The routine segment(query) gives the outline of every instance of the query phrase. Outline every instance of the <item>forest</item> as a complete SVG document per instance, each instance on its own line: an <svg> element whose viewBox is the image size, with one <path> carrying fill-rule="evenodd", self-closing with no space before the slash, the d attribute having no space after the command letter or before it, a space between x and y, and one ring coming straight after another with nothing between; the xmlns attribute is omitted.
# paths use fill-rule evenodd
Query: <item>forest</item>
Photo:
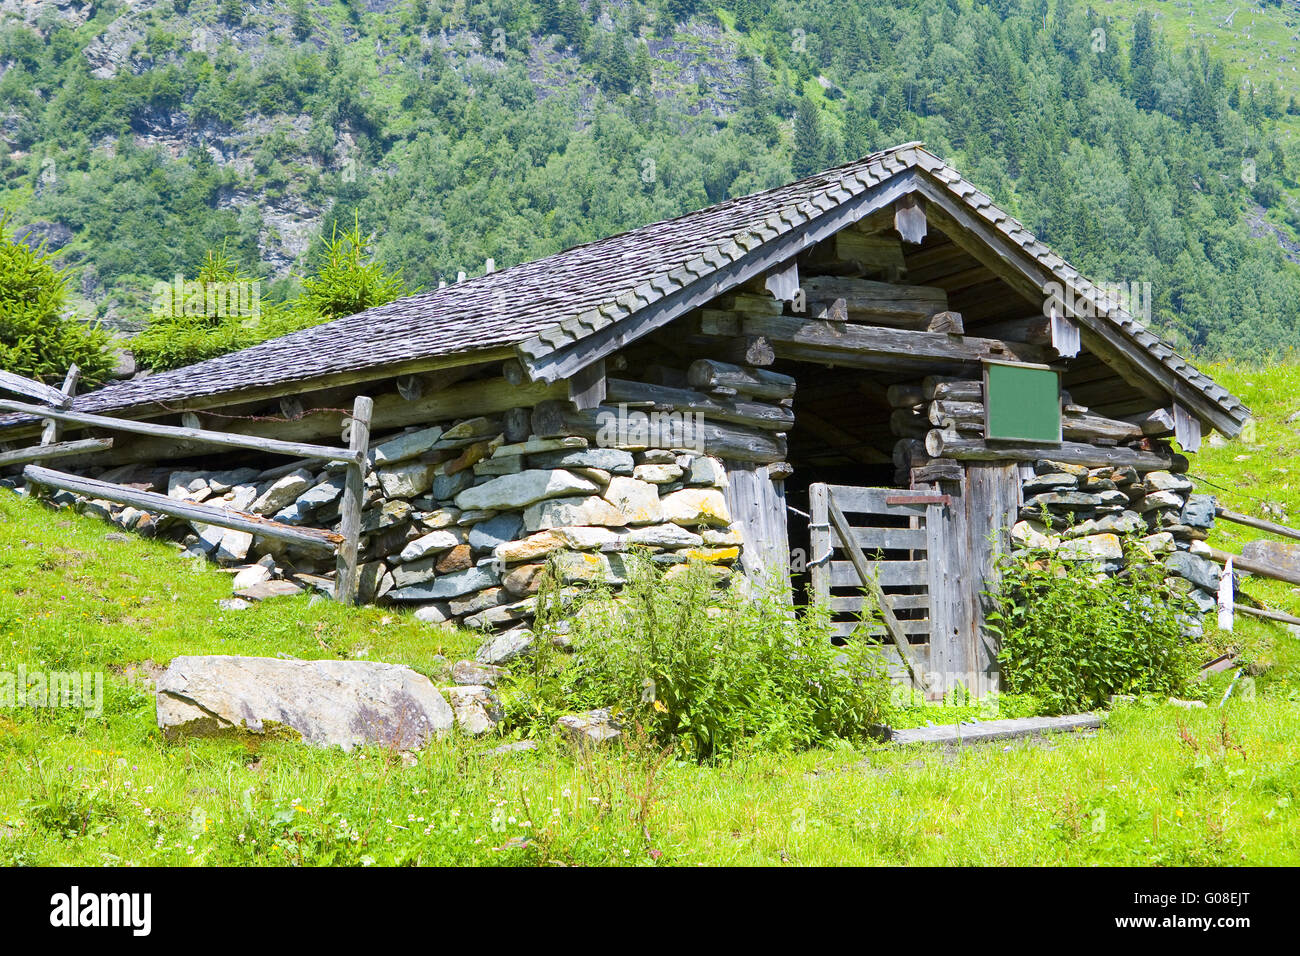
<svg viewBox="0 0 1300 956"><path fill-rule="evenodd" d="M1202 358L1276 356L1300 345L1299 159L1288 132L1300 111L1293 89L1235 79L1211 48L1169 43L1158 19L1182 4L1150 3L1129 19L1072 0L893 0L871 4L820 0L627 0L430 0L244 3L239 0L107 0L4 18L0 30L0 206L57 254L81 316L134 332L148 318L149 288L180 273L192 278L215 249L239 275L260 277L270 302L292 303L324 256L331 236L358 223L370 235L374 261L414 289L516 263L818 171L889 145L918 139L947 159L1083 272L1100 282L1150 283L1151 326ZM1269 4L1269 14L1296 33L1295 13Z"/></svg>

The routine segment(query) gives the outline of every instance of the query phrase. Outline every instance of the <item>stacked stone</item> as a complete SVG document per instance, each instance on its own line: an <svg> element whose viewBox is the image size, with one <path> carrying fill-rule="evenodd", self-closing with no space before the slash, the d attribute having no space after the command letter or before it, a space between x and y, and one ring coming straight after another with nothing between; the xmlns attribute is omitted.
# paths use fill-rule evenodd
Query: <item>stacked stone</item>
<svg viewBox="0 0 1300 956"><path fill-rule="evenodd" d="M742 537L732 524L724 493L728 481L721 460L689 451L592 447L583 437L535 438L507 444L500 420L481 417L409 430L371 446L362 517L360 588L363 601L416 607L416 616L429 623L457 622L471 628L496 629L515 626L531 617L542 570L553 555L563 586L625 582L627 552L642 549L671 575L691 560L704 561L721 581L739 559ZM162 471L140 467L118 468L98 476L105 480L168 493L171 497L264 516L284 524L339 529L344 470L340 466L319 470ZM305 555L278 541L65 495L68 503L131 528L170 536L189 554L236 569L236 597L256 599L313 588L329 594L333 585L333 559Z"/></svg>
<svg viewBox="0 0 1300 956"><path fill-rule="evenodd" d="M1167 471L1153 471L1141 474L1131 467L1088 468L1045 459L1034 463L1034 474L1023 482L1023 506L1011 533L1014 547L1049 549L1065 560L1093 562L1098 570L1114 575L1125 566L1121 536L1136 533L1149 556L1163 560L1170 573L1170 585L1187 592L1201 612L1213 609L1220 568L1203 555L1208 549L1204 543L1214 519L1215 501L1212 495L1191 495L1192 481Z"/></svg>

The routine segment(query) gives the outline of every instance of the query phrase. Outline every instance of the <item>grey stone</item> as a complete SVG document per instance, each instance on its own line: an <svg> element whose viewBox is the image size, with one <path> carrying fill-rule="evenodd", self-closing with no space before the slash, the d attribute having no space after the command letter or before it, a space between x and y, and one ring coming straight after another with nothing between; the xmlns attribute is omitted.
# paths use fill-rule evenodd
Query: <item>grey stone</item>
<svg viewBox="0 0 1300 956"><path fill-rule="evenodd" d="M236 563L243 562L247 557L253 541L253 535L249 533L232 529L223 531L217 551L217 560L224 563Z"/></svg>
<svg viewBox="0 0 1300 956"><path fill-rule="evenodd" d="M362 515L361 532L367 534L395 526L408 520L413 510L409 502L402 500L383 501L380 507L366 510Z"/></svg>
<svg viewBox="0 0 1300 956"><path fill-rule="evenodd" d="M1170 571L1186 579L1197 587L1210 592L1217 592L1222 570L1218 564L1206 558L1183 551L1176 551L1165 558L1165 565Z"/></svg>
<svg viewBox="0 0 1300 956"><path fill-rule="evenodd" d="M674 524L663 524L638 528L632 531L626 536L625 541L628 546L639 546L668 549L675 549L687 547L699 547L705 542L703 537Z"/></svg>
<svg viewBox="0 0 1300 956"><path fill-rule="evenodd" d="M400 560L404 562L416 561L430 554L436 554L450 549L465 542L465 533L460 530L439 529L428 533L408 543L400 553Z"/></svg>
<svg viewBox="0 0 1300 956"><path fill-rule="evenodd" d="M1063 473L1082 478L1088 474L1089 469L1083 466L1054 461L1049 459L1036 460L1034 468L1036 474L1041 475L1051 473Z"/></svg>
<svg viewBox="0 0 1300 956"><path fill-rule="evenodd" d="M448 603L449 613L454 617L459 617L476 614L509 601L509 594L501 587L491 587L456 598L452 598Z"/></svg>
<svg viewBox="0 0 1300 956"><path fill-rule="evenodd" d="M634 459L631 453L620 449L595 448L577 451L553 452L529 456L529 465L534 468L594 468L609 472L614 475L631 475L634 468Z"/></svg>
<svg viewBox="0 0 1300 956"><path fill-rule="evenodd" d="M555 730L570 744L580 749L594 748L620 737L621 728L607 707L583 713L563 716L556 723Z"/></svg>
<svg viewBox="0 0 1300 956"><path fill-rule="evenodd" d="M728 480L724 466L719 460L710 456L698 456L691 461L686 481L690 485L702 485L726 489Z"/></svg>
<svg viewBox="0 0 1300 956"><path fill-rule="evenodd" d="M203 735L249 733L259 735L287 728L297 733L305 743L323 747L339 746L346 751L360 745L374 744L415 751L453 727L453 711L428 678L406 667L375 662L322 660L314 661L226 656L176 657L156 682L157 721L167 737L184 734Z"/></svg>
<svg viewBox="0 0 1300 956"><path fill-rule="evenodd" d="M442 693L453 710L457 725L461 732L469 736L480 736L493 730L502 715L500 705L486 686L457 686L442 688Z"/></svg>
<svg viewBox="0 0 1300 956"><path fill-rule="evenodd" d="M509 671L502 667L468 660L462 660L457 662L452 666L451 673L452 679L456 684L469 686L478 685L493 687L504 677L508 675Z"/></svg>
<svg viewBox="0 0 1300 956"><path fill-rule="evenodd" d="M1110 533L1102 533L1063 541L1057 549L1057 553L1063 560L1118 560L1123 558L1122 546L1117 535Z"/></svg>
<svg viewBox="0 0 1300 956"><path fill-rule="evenodd" d="M436 602L420 606L416 609L413 616L422 623L431 624L442 624L452 619L445 602Z"/></svg>
<svg viewBox="0 0 1300 956"><path fill-rule="evenodd" d="M1158 509L1166 509L1175 510L1181 513L1184 506L1184 500L1178 493L1171 491L1154 491L1146 495L1137 505L1137 510L1144 513Z"/></svg>
<svg viewBox="0 0 1300 956"><path fill-rule="evenodd" d="M1142 484L1147 493L1165 491L1182 494L1191 491L1194 483L1183 477L1177 476L1168 471L1154 471L1146 474Z"/></svg>
<svg viewBox="0 0 1300 956"><path fill-rule="evenodd" d="M419 462L408 462L389 468L381 469L376 473L380 486L385 497L410 499L428 491L433 485L438 466Z"/></svg>
<svg viewBox="0 0 1300 956"><path fill-rule="evenodd" d="M435 426L402 434L375 447L370 453L372 460L376 466L390 465L416 457L432 449L443 436L443 428Z"/></svg>
<svg viewBox="0 0 1300 956"><path fill-rule="evenodd" d="M1042 493L1076 488L1080 480L1078 476L1057 472L1048 472L1026 480L1023 484L1023 490L1026 497Z"/></svg>
<svg viewBox="0 0 1300 956"><path fill-rule="evenodd" d="M669 463L659 464L644 464L636 466L634 470L635 479L657 485L669 484L682 477L683 471L674 461Z"/></svg>
<svg viewBox="0 0 1300 956"><path fill-rule="evenodd" d="M419 601L423 602L451 598L496 585L500 582L497 572L490 567L478 566L451 574L440 576L433 580L394 589L387 597L394 601Z"/></svg>
<svg viewBox="0 0 1300 956"><path fill-rule="evenodd" d="M593 496L586 498L570 498L546 500L530 506L524 511L524 529L529 532L574 526L598 526L617 527L627 524L627 517L616 507L601 497Z"/></svg>
<svg viewBox="0 0 1300 956"><path fill-rule="evenodd" d="M312 486L315 477L305 469L299 469L277 480L249 507L253 514L272 515L294 501Z"/></svg>
<svg viewBox="0 0 1300 956"><path fill-rule="evenodd" d="M599 490L595 483L563 469L530 469L516 474L501 476L460 492L456 497L456 506L462 509L504 510L524 508L540 500L588 494Z"/></svg>
<svg viewBox="0 0 1300 956"><path fill-rule="evenodd" d="M1037 512L1044 507L1051 511L1085 511L1093 509L1102 503L1101 496L1074 491L1068 492L1046 492L1035 495L1025 501L1024 511Z"/></svg>
<svg viewBox="0 0 1300 956"><path fill-rule="evenodd" d="M1216 500L1215 496L1206 494L1195 494L1190 496L1180 515L1180 523L1194 528L1209 529L1213 527L1215 516Z"/></svg>
<svg viewBox="0 0 1300 956"><path fill-rule="evenodd" d="M480 646L474 658L481 664L501 665L526 655L532 651L535 639L532 631L526 628L515 628L492 637Z"/></svg>
<svg viewBox="0 0 1300 956"><path fill-rule="evenodd" d="M662 520L690 527L701 525L725 527L731 524L731 517L723 493L717 489L690 488L672 492L660 501Z"/></svg>
<svg viewBox="0 0 1300 956"><path fill-rule="evenodd" d="M475 552L491 551L501 544L516 539L523 528L523 518L521 514L508 512L472 526L467 541Z"/></svg>
<svg viewBox="0 0 1300 956"><path fill-rule="evenodd" d="M437 501L446 501L454 498L457 494L471 485L474 479L473 472L466 468L451 475L441 474L436 475L431 486L431 497Z"/></svg>

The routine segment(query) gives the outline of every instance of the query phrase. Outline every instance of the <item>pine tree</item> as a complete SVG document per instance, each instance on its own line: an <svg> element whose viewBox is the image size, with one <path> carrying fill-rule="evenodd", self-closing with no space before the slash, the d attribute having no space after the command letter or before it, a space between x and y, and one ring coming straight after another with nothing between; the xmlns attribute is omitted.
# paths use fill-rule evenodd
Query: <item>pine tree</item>
<svg viewBox="0 0 1300 956"><path fill-rule="evenodd" d="M792 168L797 177L802 178L810 175L825 168L826 141L822 130L820 110L810 97L805 96L800 99L794 118L794 153Z"/></svg>

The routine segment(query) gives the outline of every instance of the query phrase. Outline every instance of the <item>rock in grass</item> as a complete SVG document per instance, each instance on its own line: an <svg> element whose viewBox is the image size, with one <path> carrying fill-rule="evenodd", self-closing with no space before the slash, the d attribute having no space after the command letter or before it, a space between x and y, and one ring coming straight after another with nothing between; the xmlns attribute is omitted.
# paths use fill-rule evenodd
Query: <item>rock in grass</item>
<svg viewBox="0 0 1300 956"><path fill-rule="evenodd" d="M423 748L431 738L445 734L454 724L454 712L427 677L403 666L363 661L308 661L228 656L185 656L176 658L158 680L156 690L158 724L168 738L183 735L207 736L274 733L283 727L311 746L351 748L371 744L407 751Z"/></svg>
<svg viewBox="0 0 1300 956"><path fill-rule="evenodd" d="M493 730L502 715L500 705L487 687L479 685L458 686L443 688L441 692L447 699L454 713L457 725L461 732L469 736L480 736Z"/></svg>
<svg viewBox="0 0 1300 956"><path fill-rule="evenodd" d="M530 653L534 644L534 633L526 628L515 628L492 637L479 648L474 658L481 664L502 665Z"/></svg>
<svg viewBox="0 0 1300 956"><path fill-rule="evenodd" d="M563 716L556 722L555 729L565 741L579 749L591 749L618 738L621 732L609 709L604 708L583 713Z"/></svg>

